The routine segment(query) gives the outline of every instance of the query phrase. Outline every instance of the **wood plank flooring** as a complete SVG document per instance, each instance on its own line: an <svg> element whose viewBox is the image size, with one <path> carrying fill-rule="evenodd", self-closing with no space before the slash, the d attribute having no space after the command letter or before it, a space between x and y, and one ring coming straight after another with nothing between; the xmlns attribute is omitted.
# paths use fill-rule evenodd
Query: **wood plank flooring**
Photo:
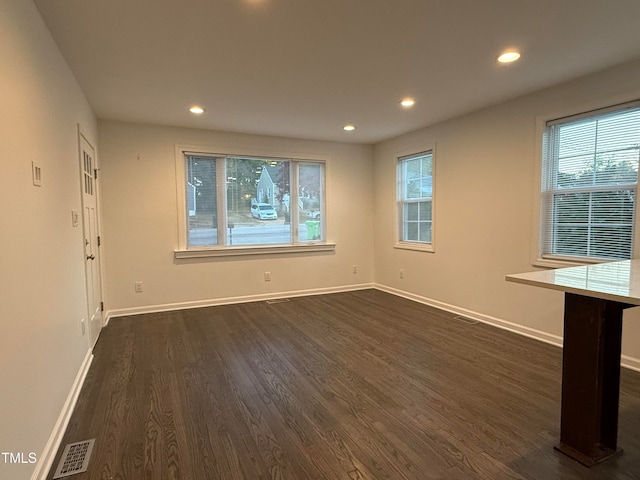
<svg viewBox="0 0 640 480"><path fill-rule="evenodd" d="M375 290L296 298L285 303L252 303L116 318L104 329L94 351L95 357L59 451L68 443L97 438L88 471L71 477L75 480L208 479L364 479L471 480L475 479L562 480L640 480L640 374L622 369L619 443L625 453L590 470L552 450L559 437L561 349L481 324L467 325L450 314Z"/></svg>

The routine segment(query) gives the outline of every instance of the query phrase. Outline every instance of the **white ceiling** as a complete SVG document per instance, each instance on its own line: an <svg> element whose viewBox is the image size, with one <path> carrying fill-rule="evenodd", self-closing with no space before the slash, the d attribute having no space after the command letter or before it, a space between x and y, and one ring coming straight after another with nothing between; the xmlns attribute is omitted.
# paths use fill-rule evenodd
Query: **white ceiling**
<svg viewBox="0 0 640 480"><path fill-rule="evenodd" d="M34 0L98 118L302 138L373 143L636 58L640 58L640 0ZM507 47L521 50L522 60L510 65L498 65L494 58ZM403 110L397 103L404 96L413 96L418 104L410 111ZM186 110L193 104L202 104L208 111L198 118ZM357 129L349 134L341 130L345 123L354 123Z"/></svg>

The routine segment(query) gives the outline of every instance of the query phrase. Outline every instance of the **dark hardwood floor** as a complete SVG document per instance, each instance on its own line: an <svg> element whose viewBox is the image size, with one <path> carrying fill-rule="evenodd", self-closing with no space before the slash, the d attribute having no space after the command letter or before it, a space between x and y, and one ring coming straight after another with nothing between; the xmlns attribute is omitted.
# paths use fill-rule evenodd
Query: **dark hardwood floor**
<svg viewBox="0 0 640 480"><path fill-rule="evenodd" d="M469 325L454 319L451 314L374 290L299 298L283 303L252 303L116 318L103 331L95 349L95 357L59 451L68 443L96 438L89 469L71 479L195 479L399 479L440 480L504 479L621 480L640 479L640 374L622 369L619 444L626 452L589 470L552 449L559 437L561 349L481 324Z"/></svg>

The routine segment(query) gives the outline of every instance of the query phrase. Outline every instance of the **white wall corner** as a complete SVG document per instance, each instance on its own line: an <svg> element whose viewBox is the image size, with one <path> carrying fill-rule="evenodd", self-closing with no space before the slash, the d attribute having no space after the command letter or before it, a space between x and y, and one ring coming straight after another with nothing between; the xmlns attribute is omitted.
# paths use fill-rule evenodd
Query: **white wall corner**
<svg viewBox="0 0 640 480"><path fill-rule="evenodd" d="M61 412L55 424L52 432L42 452L38 457L40 459L31 477L31 480L45 480L50 470L64 435L91 364L93 359L92 349L89 349L82 363L70 390Z"/></svg>

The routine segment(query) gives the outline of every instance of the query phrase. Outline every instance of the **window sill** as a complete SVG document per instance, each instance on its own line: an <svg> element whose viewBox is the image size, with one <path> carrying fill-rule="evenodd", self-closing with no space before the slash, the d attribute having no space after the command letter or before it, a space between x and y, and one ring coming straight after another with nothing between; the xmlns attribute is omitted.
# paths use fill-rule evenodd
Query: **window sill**
<svg viewBox="0 0 640 480"><path fill-rule="evenodd" d="M405 242L397 242L394 244L394 248L401 249L417 251L434 253L435 252L433 244L425 244Z"/></svg>
<svg viewBox="0 0 640 480"><path fill-rule="evenodd" d="M244 256L249 255L266 255L296 253L327 252L335 251L335 243L310 243L312 244L260 246L219 247L182 250L174 250L174 259L185 259L214 257Z"/></svg>

